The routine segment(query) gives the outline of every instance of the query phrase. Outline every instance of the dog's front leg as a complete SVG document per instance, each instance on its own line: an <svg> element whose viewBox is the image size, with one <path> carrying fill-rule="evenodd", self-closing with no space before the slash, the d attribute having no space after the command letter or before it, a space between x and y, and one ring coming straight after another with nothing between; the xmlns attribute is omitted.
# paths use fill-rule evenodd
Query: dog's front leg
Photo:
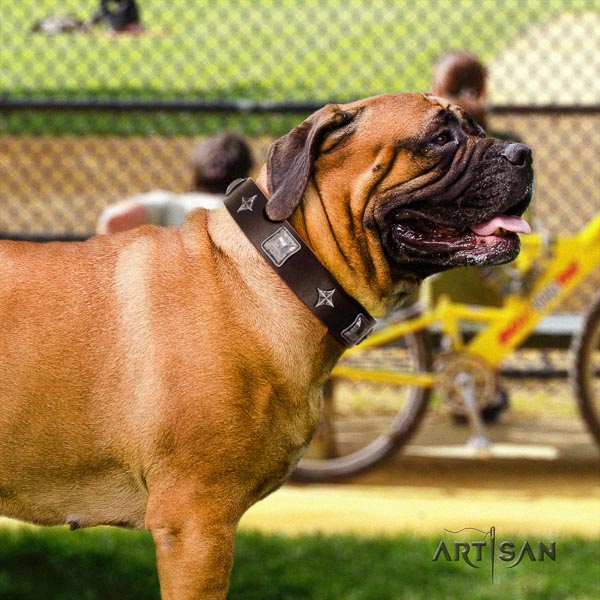
<svg viewBox="0 0 600 600"><path fill-rule="evenodd" d="M181 498L165 498L162 505L148 512L146 521L147 527L152 533L156 548L157 564L162 600L222 600L226 598L233 559L235 535L238 520L225 513L222 506L207 503L200 506L186 503Z"/></svg>

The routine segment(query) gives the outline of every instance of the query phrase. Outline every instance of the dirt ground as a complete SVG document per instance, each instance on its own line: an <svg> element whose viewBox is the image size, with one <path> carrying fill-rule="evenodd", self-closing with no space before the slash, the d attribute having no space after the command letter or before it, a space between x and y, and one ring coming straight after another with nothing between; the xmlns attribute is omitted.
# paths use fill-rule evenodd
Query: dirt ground
<svg viewBox="0 0 600 600"><path fill-rule="evenodd" d="M290 483L249 511L242 520L242 528L291 534L322 532L329 533L391 534L405 532L421 534L441 535L445 529L457 530L467 526L487 530L493 525L498 532L557 536L574 534L594 538L600 536L600 452L578 418L534 418L515 415L506 418L490 432L494 443L490 456L481 456L465 448L463 443L468 435L464 428L440 421L433 415L424 424L412 444L385 464L358 476L335 483L314 485Z"/></svg>

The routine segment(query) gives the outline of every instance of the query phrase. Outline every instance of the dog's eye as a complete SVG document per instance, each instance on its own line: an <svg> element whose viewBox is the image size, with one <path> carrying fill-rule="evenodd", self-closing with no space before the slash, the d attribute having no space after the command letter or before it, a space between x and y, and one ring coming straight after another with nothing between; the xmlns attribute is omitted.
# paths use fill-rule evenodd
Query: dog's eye
<svg viewBox="0 0 600 600"><path fill-rule="evenodd" d="M453 137L450 132L446 131L438 135L433 141L434 144L438 146L443 146L452 141L453 141Z"/></svg>

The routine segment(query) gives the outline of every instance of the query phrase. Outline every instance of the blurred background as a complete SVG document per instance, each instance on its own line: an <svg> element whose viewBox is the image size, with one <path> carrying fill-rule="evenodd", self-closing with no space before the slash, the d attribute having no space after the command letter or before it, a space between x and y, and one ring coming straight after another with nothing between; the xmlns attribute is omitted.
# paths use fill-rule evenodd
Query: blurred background
<svg viewBox="0 0 600 600"><path fill-rule="evenodd" d="M249 0L137 0L134 13L120 1L70 0L25 0L0 4L0 236L37 240L85 238L94 231L99 214L107 206L135 194L159 189L182 193L190 189L190 156L197 141L225 130L245 136L260 167L270 143L327 102L343 102L381 93L431 90L435 64L449 50L465 50L476 56L487 69L487 86L481 102L486 112L486 130L507 133L533 148L537 192L529 217L534 229L550 237L576 232L600 210L600 0L422 0L418 2L379 0L281 1ZM447 449L459 447L468 436L463 426L427 419L410 446L391 462L355 479L319 488L316 493L344 494L344 484L369 491L400 489L418 503L423 490L489 490L498 497L513 489L525 499L567 489L576 497L592 496L600 503L600 456L579 415L568 378L570 339L599 286L600 274L595 274L557 309L564 325L552 335L539 335L534 347L517 352L505 366L511 408L491 430L494 441L513 444L514 452L494 459L471 458ZM234 587L232 598L352 598L417 597L427 586L421 578L409 595L388 594L387 585L351 595L347 590L314 595L310 584L272 592L273 580L255 595ZM574 595L545 572L509 589L519 597L595 598L582 582ZM309 496L309 488L291 485L281 495L294 506L314 501L316 507L292 533L318 530L325 498ZM0 582L11 581L1 598L35 598L34 592L9 587L27 577L15 573L9 551L0 557ZM376 523L394 523L393 532L413 532L415 519L394 513L395 507L383 503L381 510L393 511ZM535 531L582 536L585 528L562 529L550 507ZM251 526L260 529L280 508L266 504ZM80 588L49 597L104 597L92 584L85 596ZM530 514L517 504L523 519L506 522L515 530L526 530ZM447 565L434 573L446 583L455 573ZM419 556L416 568L430 569L431 556ZM423 531L429 535L443 528L441 520ZM485 597L486 591L469 596L459 589L454 597ZM427 292L434 294L443 283L433 280ZM366 577L350 578L357 591ZM287 503L281 522L290 522ZM121 597L139 597L126 588ZM472 574L458 570L467 583ZM549 595L549 586L564 590ZM480 525L496 516L483 516ZM370 521L361 511L359 521Z"/></svg>

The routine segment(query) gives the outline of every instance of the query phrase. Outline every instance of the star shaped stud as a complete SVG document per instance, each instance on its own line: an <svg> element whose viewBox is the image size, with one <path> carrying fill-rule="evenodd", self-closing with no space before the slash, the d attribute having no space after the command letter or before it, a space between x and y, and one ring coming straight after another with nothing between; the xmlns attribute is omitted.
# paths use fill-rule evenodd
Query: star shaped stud
<svg viewBox="0 0 600 600"><path fill-rule="evenodd" d="M237 211L237 212L248 211L253 211L253 206L257 196L255 195L248 198L244 197L242 197L241 202L241 204Z"/></svg>
<svg viewBox="0 0 600 600"><path fill-rule="evenodd" d="M318 296L318 300L314 307L325 306L334 307L334 304L332 298L336 290L335 289L327 290L323 290L317 287Z"/></svg>

